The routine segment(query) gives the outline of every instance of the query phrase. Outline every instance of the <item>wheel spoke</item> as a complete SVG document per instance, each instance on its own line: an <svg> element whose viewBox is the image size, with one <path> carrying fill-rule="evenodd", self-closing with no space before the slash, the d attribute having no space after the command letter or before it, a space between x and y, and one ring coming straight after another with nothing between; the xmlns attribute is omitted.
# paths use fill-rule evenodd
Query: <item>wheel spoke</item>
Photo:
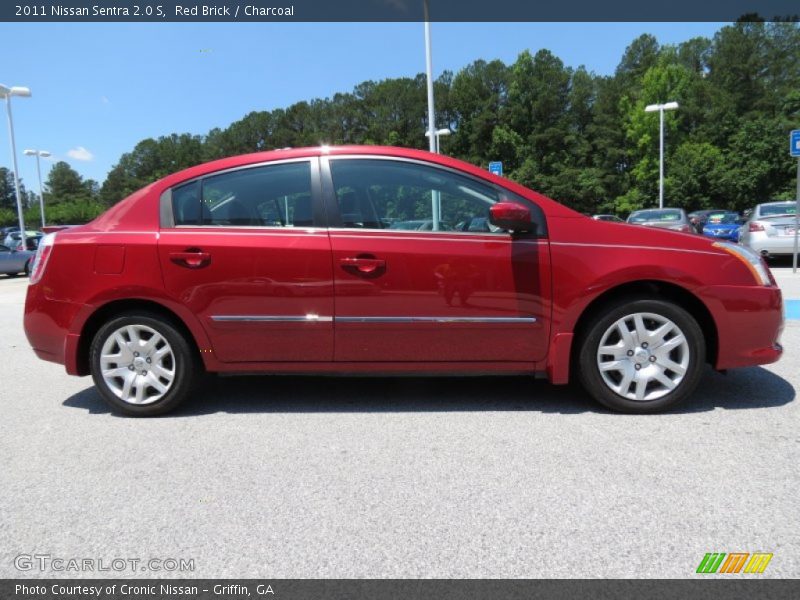
<svg viewBox="0 0 800 600"><path fill-rule="evenodd" d="M148 355L153 352L159 344L163 339L158 333L154 333L147 341L142 348L142 353Z"/></svg>
<svg viewBox="0 0 800 600"><path fill-rule="evenodd" d="M650 334L648 330L646 329L643 318L641 314L637 313L634 317L635 330L638 340L639 346L643 342L648 342Z"/></svg>
<svg viewBox="0 0 800 600"><path fill-rule="evenodd" d="M675 362L669 359L664 359L659 362L660 366L667 370L671 371L678 375L684 375L686 372L686 368L682 365Z"/></svg>
<svg viewBox="0 0 800 600"><path fill-rule="evenodd" d="M635 400L644 400L647 386L648 382L648 378L641 377L636 380L635 393Z"/></svg>
<svg viewBox="0 0 800 600"><path fill-rule="evenodd" d="M623 375L623 377L618 387L618 393L627 396L629 392L630 386L634 378L633 374L630 370L626 370Z"/></svg>
<svg viewBox="0 0 800 600"><path fill-rule="evenodd" d="M126 401L130 401L131 388L136 377L135 373L129 370L129 373L125 376L123 385L120 396L122 400Z"/></svg>
<svg viewBox="0 0 800 600"><path fill-rule="evenodd" d="M161 394L165 393L169 387L160 382L158 378L154 374L148 373L146 384L154 388Z"/></svg>
<svg viewBox="0 0 800 600"><path fill-rule="evenodd" d="M612 356L617 359L624 357L626 352L624 346L620 343L621 344L601 346L599 349L598 355L607 356Z"/></svg>
<svg viewBox="0 0 800 600"><path fill-rule="evenodd" d="M146 384L144 380L138 377L137 378L136 385L135 402L138 404L142 404L145 398L144 395L145 387L146 389Z"/></svg>
<svg viewBox="0 0 800 600"><path fill-rule="evenodd" d="M675 388L677 384L671 379L667 376L663 369L658 368L653 375L653 379L654 379L660 383L669 390L671 390Z"/></svg>
<svg viewBox="0 0 800 600"><path fill-rule="evenodd" d="M622 339L624 346L628 348L632 348L636 345L631 332L628 328L627 324L623 318L617 323L617 328Z"/></svg>
<svg viewBox="0 0 800 600"><path fill-rule="evenodd" d="M601 371L624 371L626 364L626 362L619 360L612 361L601 363L599 365Z"/></svg>
<svg viewBox="0 0 800 600"><path fill-rule="evenodd" d="M175 374L173 370L169 370L158 364L152 364L151 367L151 371L155 377L160 378L166 379L171 382Z"/></svg>
<svg viewBox="0 0 800 600"><path fill-rule="evenodd" d="M123 378L128 376L131 372L129 368L124 366L120 366L111 369L103 370L103 376L106 378L110 378L121 377Z"/></svg>
<svg viewBox="0 0 800 600"><path fill-rule="evenodd" d="M686 343L686 338L681 334L679 334L674 337L664 342L655 349L661 352L664 356L676 348Z"/></svg>

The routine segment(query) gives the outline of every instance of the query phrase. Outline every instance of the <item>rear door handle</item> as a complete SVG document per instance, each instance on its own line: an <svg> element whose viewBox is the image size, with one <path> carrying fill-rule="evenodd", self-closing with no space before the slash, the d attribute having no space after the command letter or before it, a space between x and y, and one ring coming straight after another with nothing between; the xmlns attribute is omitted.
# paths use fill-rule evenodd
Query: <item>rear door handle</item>
<svg viewBox="0 0 800 600"><path fill-rule="evenodd" d="M373 257L349 257L347 258L341 258L339 262L342 267L347 270L353 270L363 274L374 274L386 268L386 261L382 259L378 259Z"/></svg>
<svg viewBox="0 0 800 600"><path fill-rule="evenodd" d="M192 269L196 269L205 267L209 265L211 261L211 255L198 249L188 249L183 252L174 252L169 255L171 261L179 266Z"/></svg>

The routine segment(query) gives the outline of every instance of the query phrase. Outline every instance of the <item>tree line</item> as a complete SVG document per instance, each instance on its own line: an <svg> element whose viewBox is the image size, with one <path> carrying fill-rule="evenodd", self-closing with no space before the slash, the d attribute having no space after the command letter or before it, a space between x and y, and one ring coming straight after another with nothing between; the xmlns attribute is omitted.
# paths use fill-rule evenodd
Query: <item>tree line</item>
<svg viewBox="0 0 800 600"><path fill-rule="evenodd" d="M660 45L653 35L643 34L627 46L613 75L603 76L568 66L550 51L522 52L513 64L479 59L455 73L445 72L435 81L437 128L450 128L454 133L441 139L444 153L484 167L496 159L504 162L505 175L584 213L611 212L620 215L658 203L658 113L644 113L645 105L676 100L681 108L665 114L666 164L665 193L667 205L690 209L723 208L742 210L764 200L794 198L794 163L787 153L788 130L800 126L800 28L796 22L764 22L752 17L719 29L713 38L697 37L676 45ZM203 135L176 133L142 141L120 158L102 185L83 180L64 163L57 163L47 179L48 220L78 219L77 213L56 215L59 204L65 213L84 206L87 218L160 177L205 161L248 152L324 144L381 144L426 149L426 76L365 81L348 93L296 103L284 109L252 112L224 129L216 128ZM0 221L4 221L8 205L4 186L0 191Z"/></svg>

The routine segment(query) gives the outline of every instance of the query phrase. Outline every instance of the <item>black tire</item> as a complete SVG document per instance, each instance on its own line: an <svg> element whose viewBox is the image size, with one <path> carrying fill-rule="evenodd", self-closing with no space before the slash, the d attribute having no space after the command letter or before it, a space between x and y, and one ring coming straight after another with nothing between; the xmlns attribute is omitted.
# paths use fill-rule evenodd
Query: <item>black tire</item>
<svg viewBox="0 0 800 600"><path fill-rule="evenodd" d="M592 320L578 340L578 375L583 388L599 402L612 410L629 413L644 414L662 411L674 406L687 398L695 389L702 375L706 351L705 338L696 320L685 310L672 302L641 297L627 297L609 304L593 314ZM682 378L671 391L657 380L646 384L645 390L651 390L652 395L664 394L657 398L636 400L625 397L613 389L601 373L598 354L603 338L616 323L627 316L632 319L635 314L651 314L671 321L684 336L687 344L676 350L687 363ZM660 357L653 357L636 343L637 349L634 357L628 357L628 350L621 360L626 361L625 369L636 367L636 371L628 371L636 375L642 369L654 368ZM619 381L613 381L622 391L626 377L613 369L606 376L610 379L618 375ZM666 368L667 377L679 378L679 374ZM636 386L635 381L628 383L629 394L631 386ZM674 364L672 353L666 357ZM654 356L657 347L650 350ZM650 321L654 326L658 321Z"/></svg>
<svg viewBox="0 0 800 600"><path fill-rule="evenodd" d="M27 277L31 276L30 275L31 260L29 260L25 263L24 270L24 275Z"/></svg>
<svg viewBox="0 0 800 600"><path fill-rule="evenodd" d="M189 341L173 322L155 313L139 311L122 314L109 320L96 333L90 346L90 369L95 385L103 398L114 411L130 416L143 417L159 415L173 410L187 398L194 388L202 369L200 362ZM165 393L159 398L147 404L137 404L121 399L104 377L101 368L101 357L103 346L115 332L128 326L147 328L155 331L164 339L171 349L171 354L168 358L174 375ZM123 385L124 379L120 377L113 380ZM155 374L155 368L144 365L139 365L145 369L151 368ZM138 375L147 371L135 371Z"/></svg>

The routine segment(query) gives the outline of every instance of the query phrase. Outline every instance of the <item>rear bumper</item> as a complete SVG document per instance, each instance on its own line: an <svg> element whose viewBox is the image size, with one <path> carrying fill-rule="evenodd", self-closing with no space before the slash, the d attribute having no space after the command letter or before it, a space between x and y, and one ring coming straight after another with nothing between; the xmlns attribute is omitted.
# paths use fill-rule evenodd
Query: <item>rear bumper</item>
<svg viewBox="0 0 800 600"><path fill-rule="evenodd" d="M702 295L717 324L718 336L718 352L714 367L720 370L773 363L781 357L783 349L779 342L784 322L781 291L778 287L754 286L715 286L703 290Z"/></svg>
<svg viewBox="0 0 800 600"><path fill-rule="evenodd" d="M75 323L76 318L86 307L81 304L47 299L41 285L29 285L27 293L23 325L26 336L36 355L41 359L65 365L68 374L80 375L77 363L79 335L70 331L70 326Z"/></svg>
<svg viewBox="0 0 800 600"><path fill-rule="evenodd" d="M779 237L761 236L755 238L751 236L744 244L760 254L765 253L772 255L792 254L794 247L794 240L793 236L783 236Z"/></svg>

